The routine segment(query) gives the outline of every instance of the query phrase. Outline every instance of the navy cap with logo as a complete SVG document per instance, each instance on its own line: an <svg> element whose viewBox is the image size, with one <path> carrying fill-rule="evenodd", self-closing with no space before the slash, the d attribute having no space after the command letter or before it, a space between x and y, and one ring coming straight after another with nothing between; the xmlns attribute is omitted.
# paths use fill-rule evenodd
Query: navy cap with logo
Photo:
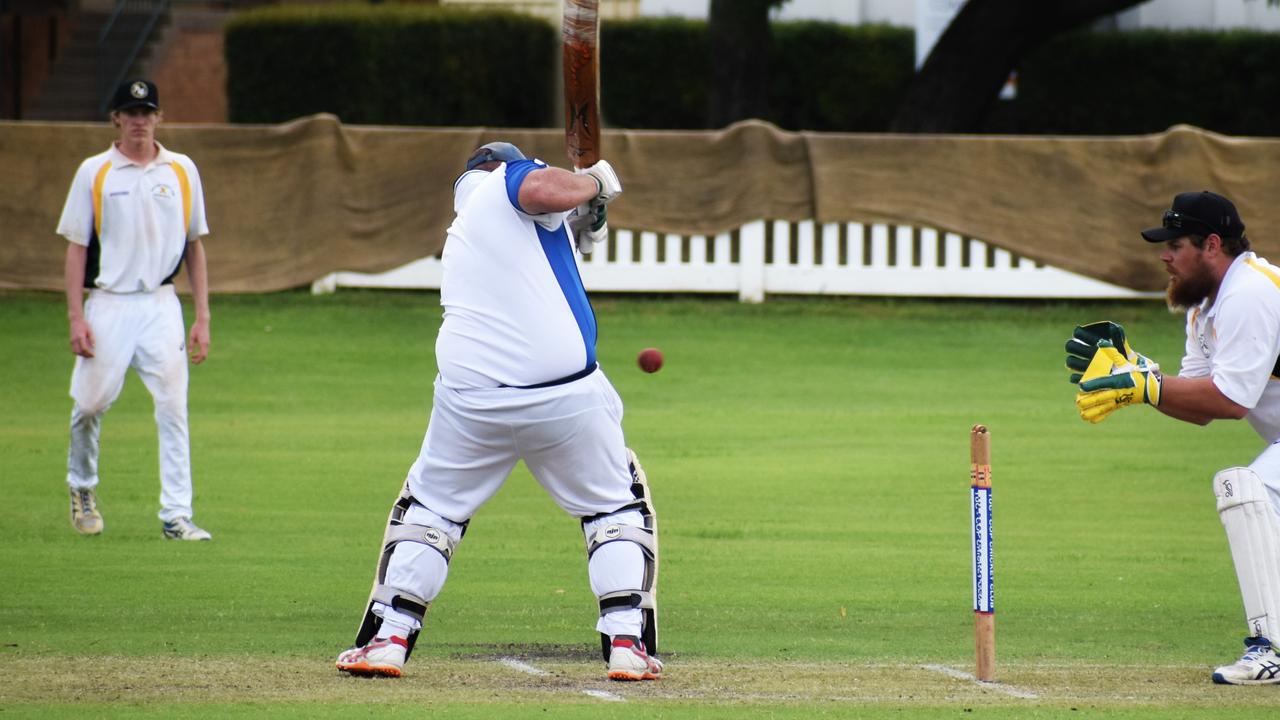
<svg viewBox="0 0 1280 720"><path fill-rule="evenodd" d="M1206 190L1198 192L1187 192L1176 195L1170 209L1164 212L1161 227L1144 230L1141 235L1148 242L1165 242L1189 235L1207 235L1216 234L1225 239L1242 237L1245 227L1233 202L1221 195Z"/></svg>
<svg viewBox="0 0 1280 720"><path fill-rule="evenodd" d="M486 144L477 149L468 160L465 167L469 171L484 163L492 161L503 162L508 162L527 158L514 144L499 141Z"/></svg>
<svg viewBox="0 0 1280 720"><path fill-rule="evenodd" d="M121 111L136 107L148 107L152 109L159 109L158 91L155 84L148 80L140 79L126 80L117 88L112 100L111 111Z"/></svg>

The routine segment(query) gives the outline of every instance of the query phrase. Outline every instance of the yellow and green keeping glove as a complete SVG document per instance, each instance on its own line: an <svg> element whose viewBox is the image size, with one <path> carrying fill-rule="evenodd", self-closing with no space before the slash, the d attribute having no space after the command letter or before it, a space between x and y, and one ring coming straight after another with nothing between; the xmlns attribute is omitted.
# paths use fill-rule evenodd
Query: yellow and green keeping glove
<svg viewBox="0 0 1280 720"><path fill-rule="evenodd" d="M1099 342L1105 340L1110 342L1130 363L1139 364L1139 360L1154 365L1151 361L1133 350L1128 343L1123 326L1111 321L1100 321L1076 327L1071 338L1066 343L1065 348L1067 352L1066 366L1071 372L1069 382L1079 384L1082 376L1095 356Z"/></svg>
<svg viewBox="0 0 1280 720"><path fill-rule="evenodd" d="M1094 356L1082 375L1079 384L1080 389L1076 397L1076 405L1082 419L1091 423L1100 422L1118 408L1141 402L1155 406L1160 404L1162 377L1158 365L1136 352L1136 362L1132 362L1118 351L1108 339L1097 342Z"/></svg>

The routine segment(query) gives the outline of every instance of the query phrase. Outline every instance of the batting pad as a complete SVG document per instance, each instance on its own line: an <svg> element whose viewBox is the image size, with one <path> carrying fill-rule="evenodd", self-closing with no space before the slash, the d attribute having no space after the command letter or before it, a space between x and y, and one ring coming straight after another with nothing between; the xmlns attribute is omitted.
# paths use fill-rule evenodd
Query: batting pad
<svg viewBox="0 0 1280 720"><path fill-rule="evenodd" d="M636 502L609 513L582 518L587 550L589 573L592 557L601 546L620 541L637 546L641 551L644 567L643 578L640 587L607 592L599 597L601 616L618 609L635 608L642 610L642 625L641 640L649 654L657 654L658 642L656 593L659 558L657 531L657 517L653 507L646 476L634 451L627 449L628 464L632 479L631 491ZM637 510L643 521L643 527L617 523L600 524L600 520ZM601 632L601 652L607 663L611 650L611 637Z"/></svg>
<svg viewBox="0 0 1280 720"><path fill-rule="evenodd" d="M1213 484L1219 514L1225 529L1239 583L1250 635L1280 642L1280 523L1269 501L1266 487L1256 472L1244 466L1224 469L1215 475Z"/></svg>

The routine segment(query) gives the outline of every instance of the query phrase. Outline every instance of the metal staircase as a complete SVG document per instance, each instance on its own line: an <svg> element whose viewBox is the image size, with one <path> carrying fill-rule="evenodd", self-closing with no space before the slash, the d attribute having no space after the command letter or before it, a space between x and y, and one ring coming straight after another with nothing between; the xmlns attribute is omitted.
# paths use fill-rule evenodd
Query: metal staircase
<svg viewBox="0 0 1280 720"><path fill-rule="evenodd" d="M118 0L112 12L74 11L71 17L71 37L60 53L40 94L24 114L28 120L97 121L105 118L114 88L146 60L152 42L158 35L158 29L167 21L170 2L166 0Z"/></svg>

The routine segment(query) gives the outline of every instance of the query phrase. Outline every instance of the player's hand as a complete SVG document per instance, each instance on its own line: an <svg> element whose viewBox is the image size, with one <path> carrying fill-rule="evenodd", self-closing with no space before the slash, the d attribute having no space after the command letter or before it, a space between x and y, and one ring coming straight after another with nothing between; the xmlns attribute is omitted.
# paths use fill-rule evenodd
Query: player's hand
<svg viewBox="0 0 1280 720"><path fill-rule="evenodd" d="M189 333L188 350L191 362L198 365L206 359L209 353L210 341L209 323L207 319L198 319L193 324Z"/></svg>
<svg viewBox="0 0 1280 720"><path fill-rule="evenodd" d="M622 193L622 187L617 175L610 164L604 159L586 168L575 169L575 173L590 175L597 183L598 191L591 203L603 205L611 202Z"/></svg>
<svg viewBox="0 0 1280 720"><path fill-rule="evenodd" d="M1130 363L1137 364L1141 360L1154 369L1158 369L1157 365L1149 359L1134 351L1128 343L1122 325L1109 321L1100 321L1076 327L1071 338L1066 343L1065 348L1067 352L1066 363L1067 369L1072 371L1068 381L1077 385L1081 380L1082 375L1093 359L1100 341L1105 340L1125 356Z"/></svg>
<svg viewBox="0 0 1280 720"><path fill-rule="evenodd" d="M1099 423L1117 409L1140 402L1156 406L1160 403L1162 376L1157 366L1139 354L1136 363L1123 356L1107 339L1097 342L1095 356L1082 375L1076 401L1077 408L1082 419L1091 423Z"/></svg>
<svg viewBox="0 0 1280 720"><path fill-rule="evenodd" d="M95 344L92 331L86 320L82 317L71 319L69 332L71 352L76 355L88 358L94 357L93 349Z"/></svg>
<svg viewBox="0 0 1280 720"><path fill-rule="evenodd" d="M608 237L607 212L607 204L597 204L593 202L585 204L576 209L568 221L577 247L582 254L586 255L592 252L595 244L602 242Z"/></svg>

